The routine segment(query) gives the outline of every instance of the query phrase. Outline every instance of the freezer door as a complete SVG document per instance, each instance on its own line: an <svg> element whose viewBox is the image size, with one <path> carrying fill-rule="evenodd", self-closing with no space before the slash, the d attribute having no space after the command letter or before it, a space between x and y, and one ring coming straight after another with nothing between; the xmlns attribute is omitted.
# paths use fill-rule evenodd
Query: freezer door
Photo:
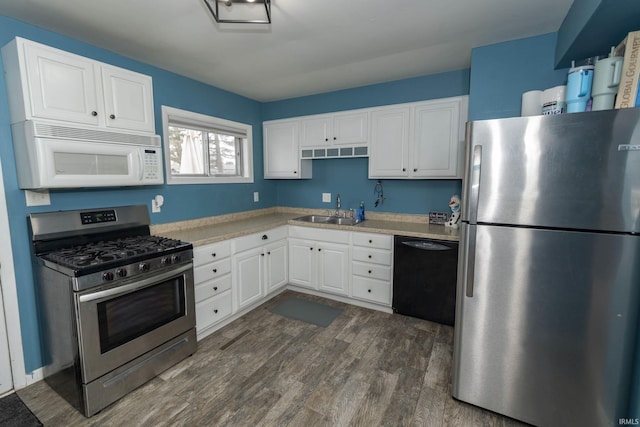
<svg viewBox="0 0 640 427"><path fill-rule="evenodd" d="M640 275L640 236L569 232L464 224L460 252L470 264L460 263L458 278L453 377L453 397L538 426L616 426L618 418L628 418L627 407L636 337ZM474 248L467 245L474 238L477 242Z"/></svg>
<svg viewBox="0 0 640 427"><path fill-rule="evenodd" d="M480 121L469 123L467 129L467 166L463 190L462 219L471 223L483 223L629 232L640 232L640 108L583 113Z"/></svg>

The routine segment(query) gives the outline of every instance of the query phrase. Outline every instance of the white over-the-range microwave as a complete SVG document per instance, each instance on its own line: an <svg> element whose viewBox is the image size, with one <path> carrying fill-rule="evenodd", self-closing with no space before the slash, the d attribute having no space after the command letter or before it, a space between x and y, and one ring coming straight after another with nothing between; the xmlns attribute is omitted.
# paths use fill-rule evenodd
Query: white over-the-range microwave
<svg viewBox="0 0 640 427"><path fill-rule="evenodd" d="M87 187L128 186L160 184L164 183L161 142L159 135L148 135L112 132L108 131L29 120L12 125L17 171L20 189L82 188Z"/></svg>

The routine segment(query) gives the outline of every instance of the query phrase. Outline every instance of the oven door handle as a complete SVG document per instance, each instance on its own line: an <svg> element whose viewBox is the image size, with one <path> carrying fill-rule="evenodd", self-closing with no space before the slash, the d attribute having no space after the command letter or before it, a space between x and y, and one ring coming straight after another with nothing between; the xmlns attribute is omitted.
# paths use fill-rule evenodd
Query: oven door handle
<svg viewBox="0 0 640 427"><path fill-rule="evenodd" d="M123 294L138 290L179 275L184 272L192 269L192 262L177 269L147 278L130 284L82 295L79 296L79 302L87 302Z"/></svg>

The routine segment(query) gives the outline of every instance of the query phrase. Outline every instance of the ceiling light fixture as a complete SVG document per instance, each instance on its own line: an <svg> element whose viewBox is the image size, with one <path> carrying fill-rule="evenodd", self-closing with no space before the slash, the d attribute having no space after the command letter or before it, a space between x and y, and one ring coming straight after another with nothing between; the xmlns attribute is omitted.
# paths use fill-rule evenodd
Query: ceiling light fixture
<svg viewBox="0 0 640 427"><path fill-rule="evenodd" d="M240 23L263 24L271 24L271 0L204 0L205 4L211 13L217 23Z"/></svg>

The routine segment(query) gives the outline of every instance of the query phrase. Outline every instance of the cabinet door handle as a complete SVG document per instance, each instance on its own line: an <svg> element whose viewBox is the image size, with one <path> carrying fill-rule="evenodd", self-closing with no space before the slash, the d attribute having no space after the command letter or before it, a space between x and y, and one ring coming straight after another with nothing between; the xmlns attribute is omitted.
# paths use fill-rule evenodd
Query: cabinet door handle
<svg viewBox="0 0 640 427"><path fill-rule="evenodd" d="M212 253L211 255L212 257L216 257L216 253Z"/></svg>
<svg viewBox="0 0 640 427"><path fill-rule="evenodd" d="M372 272L372 270L368 270L368 273L371 274Z"/></svg>
<svg viewBox="0 0 640 427"><path fill-rule="evenodd" d="M328 141L328 138L325 138L325 141Z"/></svg>
<svg viewBox="0 0 640 427"><path fill-rule="evenodd" d="M418 172L416 171L419 169L415 168L413 170L414 172Z"/></svg>
<svg viewBox="0 0 640 427"><path fill-rule="evenodd" d="M372 242L372 240L369 240L370 245Z"/></svg>
<svg viewBox="0 0 640 427"><path fill-rule="evenodd" d="M368 258L371 259L372 257L372 255L368 255Z"/></svg>
<svg viewBox="0 0 640 427"><path fill-rule="evenodd" d="M217 269L213 269L213 271L212 269L213 273L217 273Z"/></svg>
<svg viewBox="0 0 640 427"><path fill-rule="evenodd" d="M266 255L263 253L261 253L261 256L263 257Z"/></svg>
<svg viewBox="0 0 640 427"><path fill-rule="evenodd" d="M297 174L297 171L292 172L295 174Z"/></svg>
<svg viewBox="0 0 640 427"><path fill-rule="evenodd" d="M313 247L310 247L311 252L313 249Z"/></svg>
<svg viewBox="0 0 640 427"><path fill-rule="evenodd" d="M269 250L267 253L267 255L270 255L271 254Z"/></svg>
<svg viewBox="0 0 640 427"><path fill-rule="evenodd" d="M216 287L215 285L213 288L214 291L217 291L218 289L217 285Z"/></svg>
<svg viewBox="0 0 640 427"><path fill-rule="evenodd" d="M266 235L262 235L261 239L263 240L267 240L268 238L269 237L265 234Z"/></svg>
<svg viewBox="0 0 640 427"><path fill-rule="evenodd" d="M98 115L97 111L93 111L92 110L91 115L95 117L96 116Z"/></svg>
<svg viewBox="0 0 640 427"><path fill-rule="evenodd" d="M318 248L318 251L321 251L321 248Z"/></svg>
<svg viewBox="0 0 640 427"><path fill-rule="evenodd" d="M115 119L115 115L114 114L110 114L109 118L110 116L110 119Z"/></svg>
<svg viewBox="0 0 640 427"><path fill-rule="evenodd" d="M217 314L219 312L217 311L219 310L215 309L213 310L214 314Z"/></svg>
<svg viewBox="0 0 640 427"><path fill-rule="evenodd" d="M335 137L333 137L333 140L337 140L337 138Z"/></svg>
<svg viewBox="0 0 640 427"><path fill-rule="evenodd" d="M406 170L406 168L402 168L402 172L405 172Z"/></svg>
<svg viewBox="0 0 640 427"><path fill-rule="evenodd" d="M368 293L371 293L371 289L368 289Z"/></svg>

